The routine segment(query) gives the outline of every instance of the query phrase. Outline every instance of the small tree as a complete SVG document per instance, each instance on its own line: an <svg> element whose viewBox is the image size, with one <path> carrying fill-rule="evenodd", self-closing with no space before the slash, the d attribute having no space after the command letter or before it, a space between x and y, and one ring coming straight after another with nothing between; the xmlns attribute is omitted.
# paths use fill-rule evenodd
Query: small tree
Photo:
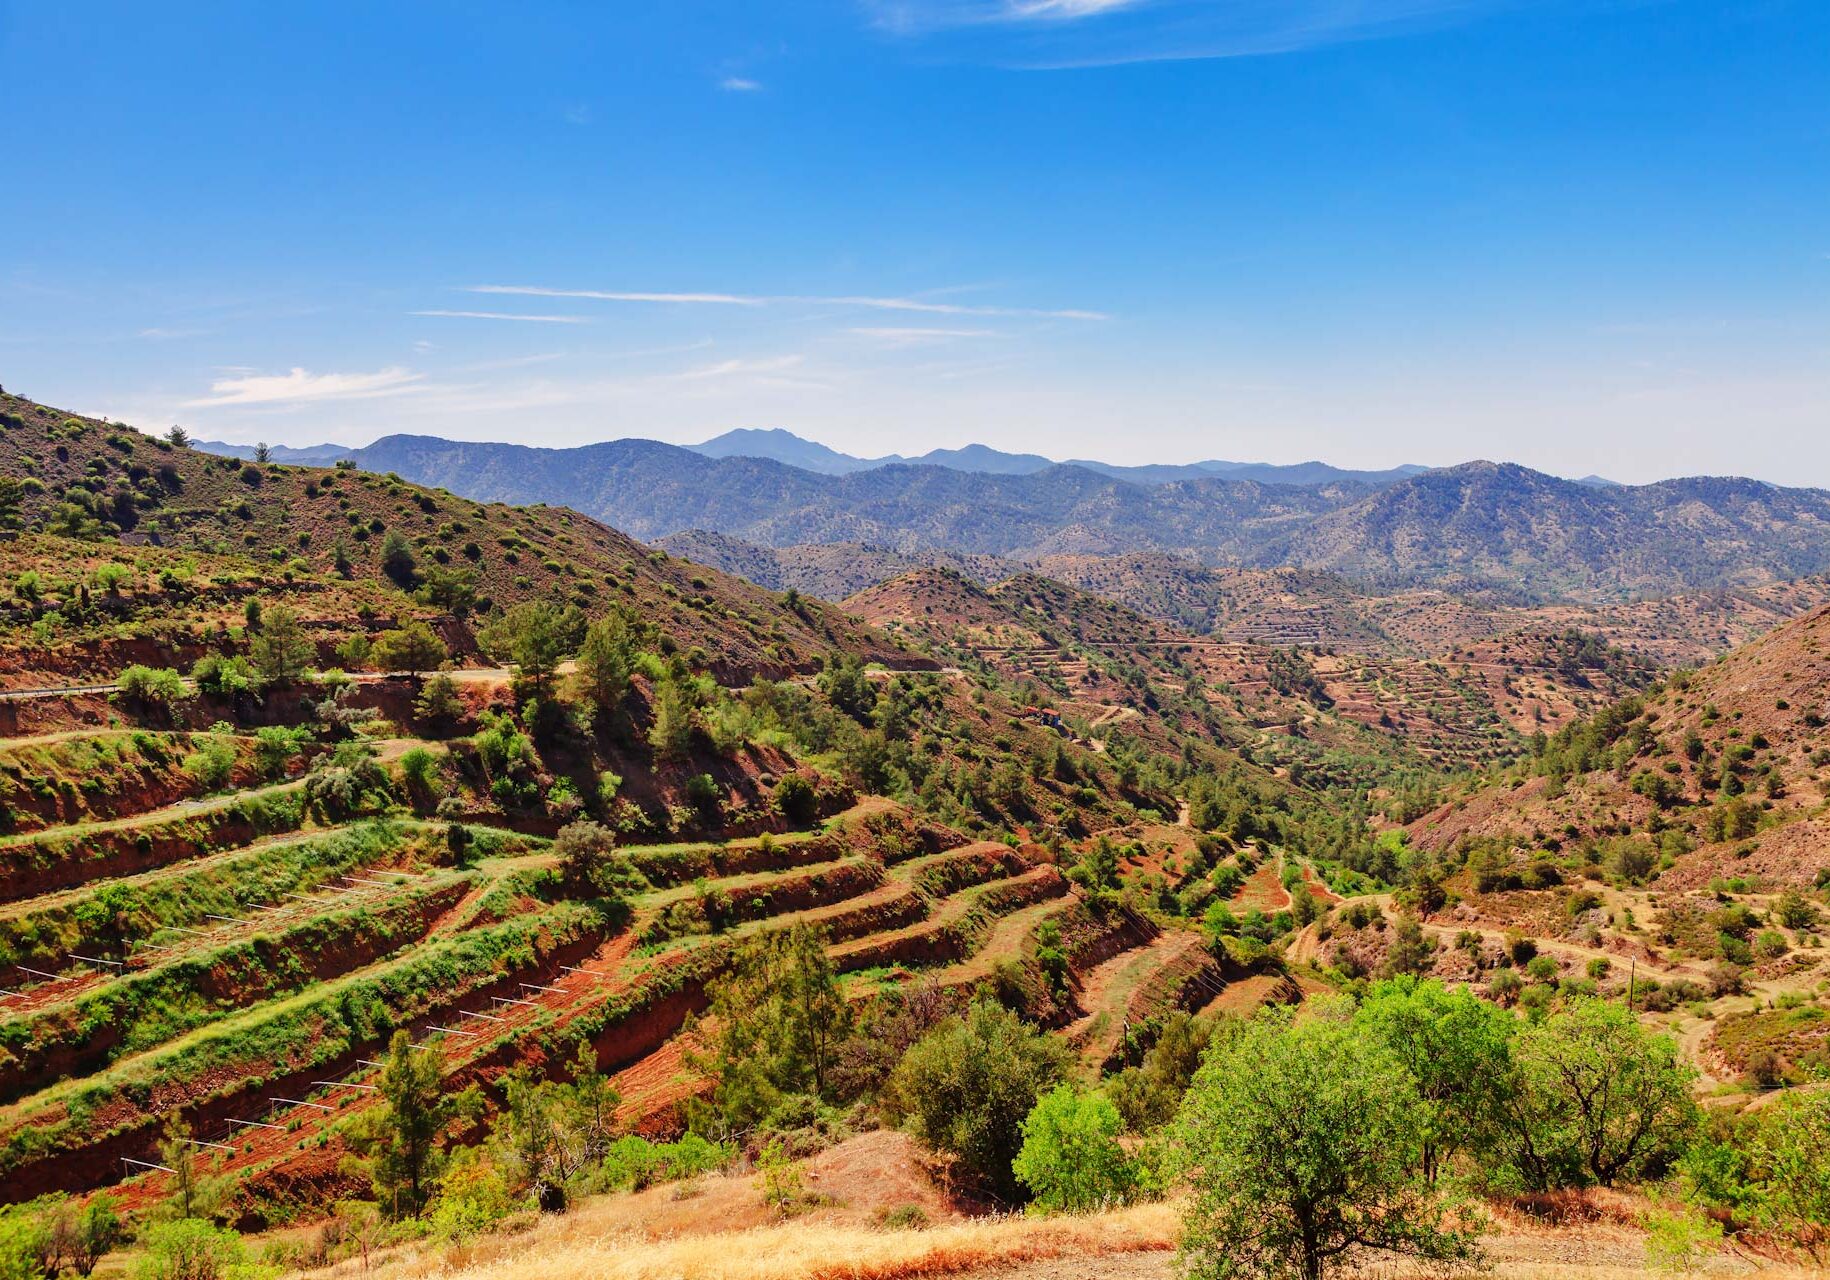
<svg viewBox="0 0 1830 1280"><path fill-rule="evenodd" d="M1754 1146L1766 1174L1763 1187L1768 1211L1819 1259L1830 1237L1830 1159L1830 1093L1820 1091L1792 1096L1764 1113Z"/></svg>
<svg viewBox="0 0 1830 1280"><path fill-rule="evenodd" d="M1699 1112L1692 1091L1696 1070L1681 1059L1671 1038L1650 1033L1622 1005L1581 997L1519 1033L1514 1052L1514 1071L1502 1094L1503 1136L1515 1166L1528 1184L1538 1189L1589 1182L1609 1186L1624 1178L1657 1171L1681 1154L1697 1124Z"/></svg>
<svg viewBox="0 0 1830 1280"><path fill-rule="evenodd" d="M177 448L187 448L191 441L188 433L181 425L173 424L165 435L168 443Z"/></svg>
<svg viewBox="0 0 1830 1280"><path fill-rule="evenodd" d="M424 683L414 704L417 717L439 730L447 731L464 716L465 708L454 680L449 675L435 674Z"/></svg>
<svg viewBox="0 0 1830 1280"><path fill-rule="evenodd" d="M484 627L477 637L485 650L497 659L514 663L525 680L540 697L546 694L557 666L575 649L585 628L583 614L575 606L561 606L542 599L516 605Z"/></svg>
<svg viewBox="0 0 1830 1280"><path fill-rule="evenodd" d="M443 1162L441 1138L457 1110L455 1100L443 1092L437 1057L430 1052L413 1048L407 1030L395 1031L378 1087L387 1107L380 1119L374 1170L375 1189L392 1217L414 1217L424 1210L435 1188Z"/></svg>
<svg viewBox="0 0 1830 1280"><path fill-rule="evenodd" d="M478 575L476 570L435 566L428 570L417 594L419 599L440 608L461 619L467 616L476 605Z"/></svg>
<svg viewBox="0 0 1830 1280"><path fill-rule="evenodd" d="M370 651L371 661L382 671L404 672L416 678L423 672L435 669L448 659L449 652L446 646L425 622L412 621L397 629L382 632L375 640Z"/></svg>
<svg viewBox="0 0 1830 1280"><path fill-rule="evenodd" d="M249 658L255 670L266 684L283 687L296 682L315 660L316 651L296 612L288 607L278 606L266 613L260 632L251 639Z"/></svg>
<svg viewBox="0 0 1830 1280"><path fill-rule="evenodd" d="M116 679L121 698L145 709L168 710L191 695L180 673L170 668L152 668L138 663L124 669Z"/></svg>
<svg viewBox="0 0 1830 1280"><path fill-rule="evenodd" d="M851 1014L827 955L825 932L805 924L753 938L736 956L729 972L711 985L710 1016L717 1028L712 1066L718 1077L716 1101L726 1118L741 1126L763 1121L788 1096L799 1094L829 1098L835 1050L851 1024Z"/></svg>
<svg viewBox="0 0 1830 1280"><path fill-rule="evenodd" d="M596 1056L588 1042L581 1039L572 1063L570 1082L536 1081L524 1068L511 1073L506 1082L506 1104L494 1134L524 1188L531 1191L544 1212L562 1212L568 1207L568 1181L603 1159L616 1132L615 1113L620 1099L598 1068Z"/></svg>
<svg viewBox="0 0 1830 1280"><path fill-rule="evenodd" d="M172 1170L170 1181L170 1206L173 1216L183 1220L201 1217L206 1207L202 1196L191 1127L180 1112L174 1110L167 1115L159 1148L160 1162Z"/></svg>
<svg viewBox="0 0 1830 1280"><path fill-rule="evenodd" d="M1012 1166L1023 1144L1023 1124L1041 1094L1066 1076L1070 1054L1060 1042L1030 1027L1010 1011L990 1001L976 1001L964 1017L951 1018L911 1048L890 1078L884 1101L892 1117L905 1117L916 1136L931 1147L957 1157L991 1192L1007 1202L1021 1202L1024 1193Z"/></svg>
<svg viewBox="0 0 1830 1280"><path fill-rule="evenodd" d="M1509 1071L1512 1018L1488 1002L1481 1001L1464 988L1451 992L1442 983L1405 977L1375 984L1356 1013L1356 1019L1397 1057L1417 1088L1424 1118L1419 1147L1420 1172L1427 1181L1434 1181L1445 1158L1478 1147L1489 1139L1498 1096Z"/></svg>
<svg viewBox="0 0 1830 1280"><path fill-rule="evenodd" d="M629 688L639 649L637 630L623 611L615 610L591 623L586 631L576 659L577 692L602 712L612 712L621 702Z"/></svg>
<svg viewBox="0 0 1830 1280"><path fill-rule="evenodd" d="M1023 1143L1012 1167L1016 1178L1033 1193L1037 1206L1049 1211L1084 1212L1121 1203L1135 1184L1135 1170L1116 1138L1124 1124L1114 1104L1100 1093L1082 1093L1069 1084L1061 1084L1039 1101L1022 1124Z"/></svg>
<svg viewBox="0 0 1830 1280"><path fill-rule="evenodd" d="M570 823L559 831L554 842L554 848L568 881L579 890L618 903L644 883L643 877L626 855L616 851L614 832L589 818Z"/></svg>
<svg viewBox="0 0 1830 1280"><path fill-rule="evenodd" d="M409 541L397 530L389 530L383 539L380 560L382 572L397 585L405 589L412 589L417 581L417 561Z"/></svg>
<svg viewBox="0 0 1830 1280"><path fill-rule="evenodd" d="M1357 1251L1380 1250L1433 1260L1465 1260L1473 1255L1472 1235L1449 1226L1447 1203L1418 1172L1428 1116L1404 1067L1380 1041L1332 1008L1298 1018L1283 1009L1263 1012L1219 1034L1191 1088L1173 1132L1177 1151L1194 1181L1194 1198L1185 1218L1182 1254L1185 1272L1194 1278L1298 1276L1312 1280Z"/></svg>
<svg viewBox="0 0 1830 1280"><path fill-rule="evenodd" d="M83 1277L89 1276L103 1257L125 1241L126 1231L113 1197L103 1193L95 1196L79 1209L68 1200L62 1200L51 1208L46 1217L51 1246L57 1265L47 1269L56 1275L66 1268Z"/></svg>
<svg viewBox="0 0 1830 1280"><path fill-rule="evenodd" d="M0 530L17 530L23 527L22 507L25 491L24 483L12 475L0 475Z"/></svg>

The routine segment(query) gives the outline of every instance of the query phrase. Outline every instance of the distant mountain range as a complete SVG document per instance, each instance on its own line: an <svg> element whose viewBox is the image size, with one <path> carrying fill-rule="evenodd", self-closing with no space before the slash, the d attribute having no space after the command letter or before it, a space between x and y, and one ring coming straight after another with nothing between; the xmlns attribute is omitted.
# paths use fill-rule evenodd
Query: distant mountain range
<svg viewBox="0 0 1830 1280"><path fill-rule="evenodd" d="M711 458L747 457L769 459L821 474L846 475L893 465L939 466L953 470L994 475L1031 475L1059 465L1079 467L1111 477L1145 485L1218 477L1286 484L1315 485L1350 481L1379 486L1419 474L1429 468L1409 464L1377 471L1343 469L1317 461L1294 464L1246 463L1214 460L1185 464L1117 465L1093 460L1071 459L1064 463L1036 454L1009 453L974 443L958 449L936 449L918 456L888 455L870 459L847 454L781 429L735 429L688 449Z"/></svg>
<svg viewBox="0 0 1830 1280"><path fill-rule="evenodd" d="M328 465L355 452L352 447L330 444L321 444L296 448L283 445L267 445L270 461L285 464L321 466ZM217 455L249 460L257 458L259 446L238 444L216 441L192 441L192 447L197 450Z"/></svg>
<svg viewBox="0 0 1830 1280"><path fill-rule="evenodd" d="M740 428L685 448L709 458L763 458L819 474L839 476L895 465L935 466L957 471L994 475L1029 475L1063 464L1144 485L1219 476L1272 483L1308 485L1354 482L1378 486L1419 474L1429 468L1407 465L1383 470L1351 470L1316 461L1294 464L1245 463L1215 460L1184 464L1121 465L1078 459L1063 463L1035 454L1009 453L976 443L957 449L935 449L918 456L888 455L870 459L847 454L782 429ZM304 447L268 446L272 461L323 466L360 451L355 447L322 444ZM199 440L193 447L224 456L253 459L258 446ZM1610 483L1593 476L1582 483Z"/></svg>
<svg viewBox="0 0 1830 1280"><path fill-rule="evenodd" d="M835 475L741 453L720 457L652 441L622 440L570 449L459 442L419 436L391 436L350 454L356 465L481 499L571 506L646 540L702 529L770 548L809 543L867 543L905 555L932 551L1030 561L1051 555L1165 552L1208 565L1320 569L1382 586L1424 585L1593 601L1786 580L1830 570L1830 493L1733 478L1688 478L1635 487L1565 480L1510 464L1475 462L1387 481L1337 480L1319 484L1274 483L1223 475L1142 483L1073 463L999 474L903 460Z"/></svg>

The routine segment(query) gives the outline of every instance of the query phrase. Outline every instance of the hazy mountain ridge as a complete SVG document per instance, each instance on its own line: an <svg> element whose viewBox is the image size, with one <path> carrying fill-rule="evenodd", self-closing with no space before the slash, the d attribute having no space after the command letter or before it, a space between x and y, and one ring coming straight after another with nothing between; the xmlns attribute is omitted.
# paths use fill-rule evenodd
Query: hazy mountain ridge
<svg viewBox="0 0 1830 1280"><path fill-rule="evenodd" d="M1382 470L1343 469L1320 461L1280 464L1208 460L1184 464L1149 464L1125 465L1087 459L1054 460L1039 454L1007 452L976 443L953 449L938 448L917 456L893 454L870 458L847 454L780 428L765 429L739 428L688 448L709 457L748 457L765 458L825 474L840 475L900 464L933 466L996 475L1029 475L1059 465L1078 467L1114 478L1144 484L1219 477L1285 484L1316 485L1346 482L1385 485L1429 470L1410 463Z"/></svg>
<svg viewBox="0 0 1830 1280"><path fill-rule="evenodd" d="M489 500L570 505L650 541L686 530L706 530L770 548L813 543L863 543L908 555L920 551L1031 560L1049 556L1166 553L1210 566L1318 569L1386 588L1420 586L1600 601L1676 591L1751 586L1830 570L1830 493L1735 478L1701 477L1608 488L1554 477L1513 464L1478 462L1423 473L1377 488L1354 482L1301 487L1218 477L1139 485L1065 463L1027 474L1000 475L902 463L832 477L753 457L712 458L672 445L631 439L561 451L394 435L352 455L358 465Z"/></svg>

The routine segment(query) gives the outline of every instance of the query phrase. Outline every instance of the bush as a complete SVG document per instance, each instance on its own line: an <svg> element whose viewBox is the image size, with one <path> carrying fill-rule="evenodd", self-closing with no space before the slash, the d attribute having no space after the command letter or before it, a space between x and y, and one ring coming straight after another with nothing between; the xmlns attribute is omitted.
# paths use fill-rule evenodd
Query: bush
<svg viewBox="0 0 1830 1280"><path fill-rule="evenodd" d="M696 1176L723 1168L734 1156L729 1147L714 1143L695 1133L688 1133L676 1142L658 1144L637 1135L626 1136L612 1143L602 1162L599 1179L604 1189L638 1191L652 1185Z"/></svg>
<svg viewBox="0 0 1830 1280"><path fill-rule="evenodd" d="M219 790L229 785L236 760L234 745L224 737L211 735L204 738L183 760L183 768L196 779L201 788L207 791Z"/></svg>
<svg viewBox="0 0 1830 1280"><path fill-rule="evenodd" d="M884 1101L892 1117L905 1118L914 1134L929 1146L956 1157L966 1169L980 1177L992 1193L1009 1202L1021 1202L1025 1192L1016 1179L1013 1164L1023 1144L1023 1124L1042 1092L1066 1076L1070 1056L1064 1045L1022 1022L1013 1012L981 999L962 1017L951 1018L911 1048L890 1078Z"/></svg>
<svg viewBox="0 0 1830 1280"><path fill-rule="evenodd" d="M597 822L584 819L571 823L559 831L554 842L554 852L559 858L568 880L577 890L605 899L620 902L646 882L626 855L615 850L615 834Z"/></svg>
<svg viewBox="0 0 1830 1280"><path fill-rule="evenodd" d="M1034 1196L1034 1205L1048 1212L1084 1212L1120 1204L1128 1197L1136 1181L1134 1167L1116 1138L1124 1124L1117 1109L1103 1094L1079 1092L1073 1085L1061 1084L1039 1101L1022 1124L1023 1143L1012 1165L1015 1176Z"/></svg>
<svg viewBox="0 0 1830 1280"><path fill-rule="evenodd" d="M779 781L773 791L772 802L780 814L791 826L802 827L811 824L817 815L817 795L811 783L799 774L788 774Z"/></svg>
<svg viewBox="0 0 1830 1280"><path fill-rule="evenodd" d="M1724 1229L1720 1223L1704 1215L1682 1211L1669 1212L1655 1209L1648 1214L1646 1222L1647 1235L1646 1254L1648 1265L1660 1271L1691 1272L1721 1243Z"/></svg>
<svg viewBox="0 0 1830 1280"><path fill-rule="evenodd" d="M248 1270L242 1238L232 1230L217 1227L202 1219L184 1218L154 1226L143 1238L143 1251L134 1268L134 1280L220 1280L248 1275Z"/></svg>
<svg viewBox="0 0 1830 1280"><path fill-rule="evenodd" d="M122 671L116 680L121 696L128 701L146 708L168 709L189 697L189 691L180 673L170 668L153 668L136 663Z"/></svg>

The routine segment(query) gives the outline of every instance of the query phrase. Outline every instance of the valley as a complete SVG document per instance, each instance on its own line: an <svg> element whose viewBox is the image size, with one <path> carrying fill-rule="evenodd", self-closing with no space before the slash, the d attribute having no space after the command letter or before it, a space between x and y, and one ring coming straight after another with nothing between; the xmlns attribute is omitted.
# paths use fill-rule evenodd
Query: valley
<svg viewBox="0 0 1830 1280"><path fill-rule="evenodd" d="M1090 1246L1076 1217L993 1228L982 1214L1023 1194L936 1119L910 1073L972 1061L978 1035L1113 1117L1124 1178L1147 1178L1200 1064L1242 1035L1380 1034L1374 1010L1437 1007L1492 1021L1497 1085L1528 1091L1544 1037L1605 1035L1626 1071L1664 1071L1661 1152L1608 1169L1538 1163L1519 1118L1467 1136L1458 1159L1499 1161L1516 1181L1483 1187L1493 1257L1546 1257L1529 1214L1544 1195L1616 1224L1602 1253L1639 1265L1704 1129L1734 1143L1777 1142L1771 1116L1811 1118L1830 1053L1824 962L1830 588L1810 575L1628 600L1532 599L1492 586L1361 583L1331 570L1207 566L1160 552L1037 555L752 542L696 531L649 546L565 508L507 506L360 469L232 460L9 396L0 441L13 471L0 573L0 1170L17 1218L96 1207L147 1224L208 1219L262 1242L281 1269L349 1271L374 1248L404 1277L461 1247L478 1271L510 1265L516 1230L588 1258L576 1236L535 1220L557 1198L673 1259L716 1212L764 1231L792 1215L882 1261L949 1272L1070 1255L1087 1275L1158 1274L1179 1189L1105 1211L1118 1244ZM1811 1220L1701 1200L1761 1259L1795 1261ZM398 1126L405 1106L428 1108L420 1165L404 1165ZM1747 1164L1743 1192L1787 1204L1780 1172Z"/></svg>

